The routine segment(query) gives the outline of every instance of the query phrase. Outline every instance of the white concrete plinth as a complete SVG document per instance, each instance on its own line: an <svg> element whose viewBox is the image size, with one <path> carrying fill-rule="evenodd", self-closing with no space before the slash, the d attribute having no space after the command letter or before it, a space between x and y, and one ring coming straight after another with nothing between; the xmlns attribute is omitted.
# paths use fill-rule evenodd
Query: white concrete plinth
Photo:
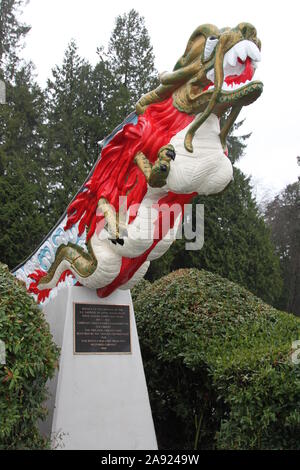
<svg viewBox="0 0 300 470"><path fill-rule="evenodd" d="M70 449L111 450L146 450L157 449L156 439L141 356L130 291L117 291L105 299L100 299L93 290L82 287L70 287L59 292L57 297L50 302L44 309L48 321L55 341L61 348L60 363L58 377L51 382L50 387L53 397L48 404L50 411L48 426L51 425L51 409L55 403L52 421L52 439L54 447ZM131 354L75 355L73 351L73 303L88 303L129 305L131 325Z"/></svg>

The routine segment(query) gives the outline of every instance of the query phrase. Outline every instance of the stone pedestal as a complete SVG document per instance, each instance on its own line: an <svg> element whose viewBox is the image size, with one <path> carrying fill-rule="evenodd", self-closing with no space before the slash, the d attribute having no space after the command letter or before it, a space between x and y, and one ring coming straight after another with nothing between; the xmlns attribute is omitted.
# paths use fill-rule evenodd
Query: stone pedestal
<svg viewBox="0 0 300 470"><path fill-rule="evenodd" d="M156 450L157 445L141 356L130 291L117 291L105 299L99 299L94 291L81 287L72 287L60 291L57 297L44 308L45 314L55 341L61 349L59 372L49 385L51 396L47 405L50 411L48 421L42 425L42 431L46 434L51 430L53 448L74 449L109 450ZM74 354L74 303L117 305L130 305L131 354Z"/></svg>

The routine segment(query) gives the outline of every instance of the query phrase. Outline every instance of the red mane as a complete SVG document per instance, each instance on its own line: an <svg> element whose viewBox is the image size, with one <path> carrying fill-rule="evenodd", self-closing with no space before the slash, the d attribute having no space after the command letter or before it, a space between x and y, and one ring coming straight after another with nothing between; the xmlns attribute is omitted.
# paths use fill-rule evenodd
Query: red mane
<svg viewBox="0 0 300 470"><path fill-rule="evenodd" d="M142 151L152 164L156 160L159 149L170 142L171 138L191 123L194 117L178 111L174 106L171 97L160 103L150 105L144 113L138 117L138 124L126 124L102 150L100 159L90 179L86 184L84 189L68 207L68 217L65 230L79 221L79 234L83 233L84 229L88 228L87 241L93 234L97 224L104 217L96 215L98 200L103 197L118 210L119 196L127 196L127 207L141 202L147 192L147 184L145 176L133 161L137 152Z"/></svg>
<svg viewBox="0 0 300 470"><path fill-rule="evenodd" d="M84 191L80 193L69 207L67 223L65 229L69 228L79 220L79 234L88 228L87 240L94 234L97 225L102 221L104 216L96 216L98 200L103 197L119 211L119 196L127 196L127 205L128 209L132 204L140 204L147 191L147 183L146 178L134 162L134 156L141 150L152 164L156 161L160 147L168 144L173 137L193 121L194 117L178 111L173 105L172 96L161 103L150 105L143 115L138 116L137 124L126 124L102 150L101 157L90 179L86 184ZM160 212L156 225L156 229L159 234L146 252L135 258L122 257L122 265L118 276L108 285L97 290L99 297L105 297L111 294L114 290L128 281L147 259L149 254L166 234L166 230L173 227L175 218L170 222L170 226L162 229L162 212ZM176 203L183 215L184 204L189 202L196 193L180 195L169 192L157 203L169 207ZM133 215L130 222L134 219Z"/></svg>

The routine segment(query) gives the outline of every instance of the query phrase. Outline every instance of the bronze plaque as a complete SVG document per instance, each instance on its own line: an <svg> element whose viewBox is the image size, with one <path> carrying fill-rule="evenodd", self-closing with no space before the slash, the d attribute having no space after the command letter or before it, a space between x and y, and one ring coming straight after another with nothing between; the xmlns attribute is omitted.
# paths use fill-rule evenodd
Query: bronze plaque
<svg viewBox="0 0 300 470"><path fill-rule="evenodd" d="M127 354L131 353L130 318L130 311L128 305L110 305L100 304L74 303L74 354Z"/></svg>

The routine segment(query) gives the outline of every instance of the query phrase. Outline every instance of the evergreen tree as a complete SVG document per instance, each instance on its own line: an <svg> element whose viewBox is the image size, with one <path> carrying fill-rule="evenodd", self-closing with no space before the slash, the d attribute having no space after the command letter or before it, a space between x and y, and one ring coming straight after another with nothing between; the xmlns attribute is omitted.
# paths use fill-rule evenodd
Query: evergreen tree
<svg viewBox="0 0 300 470"><path fill-rule="evenodd" d="M30 29L30 27L21 23L19 17L22 7L29 2L25 0L0 0L0 65L1 75L6 77L6 79L10 79L13 77L16 65L19 60L18 50L22 47L21 39L27 34Z"/></svg>
<svg viewBox="0 0 300 470"><path fill-rule="evenodd" d="M22 39L31 28L20 23L19 18L22 6L28 3L22 0L1 0L0 5L0 78L5 78L6 92L6 104L0 105L0 215L1 233L0 244L1 260L13 267L23 260L35 247L47 230L46 207L47 198L44 188L44 175L42 170L44 166L42 149L43 145L43 127L45 106L43 93L33 80L32 64L25 64L19 57L19 50L22 45Z"/></svg>
<svg viewBox="0 0 300 470"><path fill-rule="evenodd" d="M88 174L97 156L97 142L101 136L101 122L97 113L97 108L95 98L95 92L93 80L93 71L91 65L78 55L76 43L72 40L66 51L62 66L57 66L52 70L53 80L48 80L47 91L47 135L46 152L48 159L49 188L51 201L50 212L54 222L64 211L68 203L84 181Z"/></svg>
<svg viewBox="0 0 300 470"><path fill-rule="evenodd" d="M265 214L267 224L271 227L272 238L276 247L276 250L280 258L280 263L284 281L284 288L281 296L277 303L278 307L294 313L300 316L300 177L297 182L290 184L278 195L267 206Z"/></svg>
<svg viewBox="0 0 300 470"><path fill-rule="evenodd" d="M99 60L94 68L79 56L75 42L71 42L65 54L63 64L53 70L53 79L49 80L47 86L48 130L46 152L48 159L49 188L52 202L50 213L54 222L62 213L73 196L85 179L97 157L98 149L97 142L101 140L123 121L127 114L132 111L138 98L155 86L154 58L148 33L144 24L144 20L136 11L132 10L127 14L117 17L115 28L110 39L107 52L101 46L97 49Z"/></svg>
<svg viewBox="0 0 300 470"><path fill-rule="evenodd" d="M6 83L7 103L0 107L0 209L1 232L0 243L1 260L6 263L12 268L22 261L33 250L47 230L46 205L47 196L44 186L44 175L42 169L44 165L42 148L43 143L44 96L41 90L32 80L31 66L24 66L14 74L14 83Z"/></svg>
<svg viewBox="0 0 300 470"><path fill-rule="evenodd" d="M226 189L220 194L205 197L201 196L196 197L193 204L204 204L204 247L198 251L186 251L185 246L186 241L184 238L175 242L169 251L163 258L152 263L146 277L150 280L158 279L163 275L179 268L189 267L202 268L218 274L242 285L269 303L274 303L280 294L282 283L279 265L279 260L275 253L268 229L252 195L249 180L239 169L234 168L234 179ZM233 156L232 160L236 162L243 155L249 135L238 137L231 133L228 140L229 154ZM242 123L238 123L233 130L239 128ZM193 226L194 232L197 227Z"/></svg>
<svg viewBox="0 0 300 470"><path fill-rule="evenodd" d="M116 18L115 27L112 33L105 56L107 66L111 76L111 90L112 94L110 102L113 107L110 114L115 126L118 124L134 109L136 103L141 96L157 86L157 74L154 65L154 56L148 32L145 25L144 18L139 15L138 12L133 9L127 13Z"/></svg>
<svg viewBox="0 0 300 470"><path fill-rule="evenodd" d="M115 91L115 85L114 78L110 69L109 63L102 47L97 49L99 60L93 70L92 75L93 104L94 114L99 118L97 127L99 139L102 140L105 136L109 135L114 128L122 122L123 114L119 121L118 118L119 114L118 109L119 104L118 97Z"/></svg>

